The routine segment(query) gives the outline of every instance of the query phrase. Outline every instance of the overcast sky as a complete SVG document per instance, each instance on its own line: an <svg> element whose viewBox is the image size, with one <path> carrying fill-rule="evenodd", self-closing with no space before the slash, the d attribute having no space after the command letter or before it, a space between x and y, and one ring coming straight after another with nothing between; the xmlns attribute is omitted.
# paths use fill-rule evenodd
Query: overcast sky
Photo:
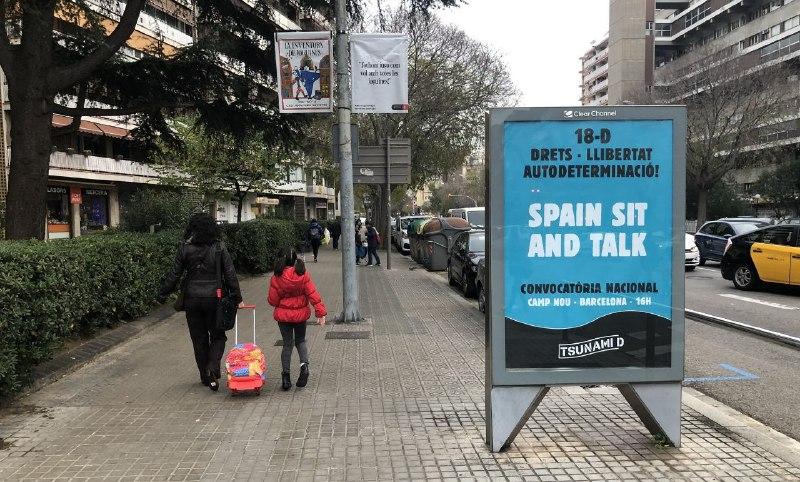
<svg viewBox="0 0 800 482"><path fill-rule="evenodd" d="M592 41L600 39L608 30L608 0L469 0L466 5L436 12L443 21L457 25L471 37L493 47L502 53L514 82L522 94L519 106L551 106L580 104L580 58L588 49Z"/></svg>

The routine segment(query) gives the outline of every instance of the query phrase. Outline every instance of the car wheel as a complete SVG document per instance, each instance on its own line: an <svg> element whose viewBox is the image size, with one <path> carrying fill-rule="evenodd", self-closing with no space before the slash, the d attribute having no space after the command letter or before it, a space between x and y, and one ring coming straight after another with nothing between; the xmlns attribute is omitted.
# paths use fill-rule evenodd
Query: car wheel
<svg viewBox="0 0 800 482"><path fill-rule="evenodd" d="M470 279L467 273L462 273L462 290L464 298L471 298L475 296L475 284Z"/></svg>
<svg viewBox="0 0 800 482"><path fill-rule="evenodd" d="M736 288L743 290L752 290L757 286L759 279L756 271L751 265L743 264L738 266L734 272L733 279L733 283Z"/></svg>
<svg viewBox="0 0 800 482"><path fill-rule="evenodd" d="M481 313L485 313L486 309L486 304L485 291L482 285L478 286L478 306L479 310Z"/></svg>
<svg viewBox="0 0 800 482"><path fill-rule="evenodd" d="M686 266L685 269L686 272L690 272L695 270L695 266Z"/></svg>
<svg viewBox="0 0 800 482"><path fill-rule="evenodd" d="M451 265L448 262L447 272L448 282L450 286L456 286L457 284L453 276L452 269Z"/></svg>

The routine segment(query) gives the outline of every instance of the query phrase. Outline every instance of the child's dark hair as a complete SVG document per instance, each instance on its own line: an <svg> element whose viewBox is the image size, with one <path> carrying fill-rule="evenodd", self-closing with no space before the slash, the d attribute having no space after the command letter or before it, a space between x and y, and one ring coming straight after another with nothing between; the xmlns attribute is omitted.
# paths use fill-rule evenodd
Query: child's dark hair
<svg viewBox="0 0 800 482"><path fill-rule="evenodd" d="M297 252L292 248L285 248L280 256L276 259L275 263L274 274L277 276L281 276L285 268L290 267L294 267L296 273L302 276L306 271L305 262L297 256Z"/></svg>

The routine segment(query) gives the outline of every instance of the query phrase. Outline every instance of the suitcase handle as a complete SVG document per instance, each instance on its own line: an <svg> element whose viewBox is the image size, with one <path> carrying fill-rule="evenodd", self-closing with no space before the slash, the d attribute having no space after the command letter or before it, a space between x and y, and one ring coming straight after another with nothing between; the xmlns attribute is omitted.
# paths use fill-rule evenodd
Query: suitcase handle
<svg viewBox="0 0 800 482"><path fill-rule="evenodd" d="M253 316L253 344L256 344L256 304L247 304L241 303L238 307L239 310L252 310ZM238 309L235 321L235 345L239 344L238 343Z"/></svg>

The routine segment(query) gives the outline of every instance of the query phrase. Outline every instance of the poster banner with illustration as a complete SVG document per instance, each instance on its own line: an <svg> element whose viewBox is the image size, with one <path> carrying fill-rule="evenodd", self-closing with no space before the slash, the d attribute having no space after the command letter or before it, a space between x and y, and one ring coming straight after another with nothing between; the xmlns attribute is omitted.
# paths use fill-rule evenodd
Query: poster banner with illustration
<svg viewBox="0 0 800 482"><path fill-rule="evenodd" d="M376 34L351 34L352 108L354 113L408 113L408 100L408 37L403 34L386 33Z"/></svg>
<svg viewBox="0 0 800 482"><path fill-rule="evenodd" d="M574 111L566 110L562 120L505 123L504 128L504 275L505 279L504 308L506 327L506 359L508 368L624 368L671 367L673 324L673 122L669 120L609 120L589 117L576 121ZM683 248L683 232L679 238Z"/></svg>
<svg viewBox="0 0 800 482"><path fill-rule="evenodd" d="M276 32L276 56L279 90L279 108L281 113L300 113L331 112L333 107L332 96L332 65L331 32Z"/></svg>

